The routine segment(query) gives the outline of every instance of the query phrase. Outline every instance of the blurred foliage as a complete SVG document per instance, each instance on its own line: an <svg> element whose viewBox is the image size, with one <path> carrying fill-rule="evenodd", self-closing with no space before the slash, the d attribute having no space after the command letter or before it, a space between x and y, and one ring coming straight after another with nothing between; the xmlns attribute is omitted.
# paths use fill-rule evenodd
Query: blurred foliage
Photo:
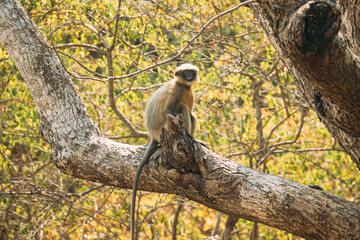
<svg viewBox="0 0 360 240"><path fill-rule="evenodd" d="M321 186L324 190L358 203L360 198L360 176L351 160L340 148L301 96L288 72L264 34L259 24L248 8L242 7L236 11L219 18L202 33L181 56L169 64L151 69L135 76L114 81L114 91L117 107L138 131L145 131L143 118L146 102L153 91L172 76L172 70L181 63L187 62L197 65L201 70L201 82L196 88L197 95L195 112L199 120L196 138L206 141L212 150L237 162L261 171L291 179L304 184ZM118 12L118 1L62 0L22 0L22 4L47 39L58 51L64 66L75 76L73 80L94 122L103 133L114 139L133 144L145 144L147 140L139 137L119 138L131 133L114 113L109 104L107 74L119 77L139 70L175 56L196 33L214 16L236 5L238 1L196 1L192 0L176 1L122 1ZM129 190L111 188L62 174L51 161L51 148L38 132L39 116L26 84L5 51L0 48L0 169L1 179L0 202L0 239L129 239ZM141 192L138 221L142 224L140 239L171 239L171 226L178 196ZM217 212L189 201L184 204L178 223L178 239L207 239L212 235L217 219ZM260 225L259 230L259 239L301 239L288 233ZM253 227L252 222L240 220L234 228L234 239L248 239ZM223 214L219 232L224 229L225 218Z"/></svg>

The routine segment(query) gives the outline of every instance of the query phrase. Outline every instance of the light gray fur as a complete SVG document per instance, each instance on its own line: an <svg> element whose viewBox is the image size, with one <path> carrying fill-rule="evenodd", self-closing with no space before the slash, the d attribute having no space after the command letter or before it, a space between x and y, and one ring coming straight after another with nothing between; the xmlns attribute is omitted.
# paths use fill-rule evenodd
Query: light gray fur
<svg viewBox="0 0 360 240"><path fill-rule="evenodd" d="M172 81L167 83L160 88L156 91L154 93L150 99L149 100L148 106L146 110L145 117L145 124L150 136L159 142L160 142L160 136L161 130L163 127L165 123L166 118L166 114L164 113L165 109L164 110L166 98L169 94L170 85L174 84L172 79Z"/></svg>
<svg viewBox="0 0 360 240"><path fill-rule="evenodd" d="M183 64L177 68L175 72L185 70L193 70L197 71L197 77L194 81L190 83L181 79L182 78L176 77L170 81L154 92L154 93L150 99L146 110L145 119L146 127L149 133L150 137L160 142L160 138L161 130L164 126L167 113L175 117L177 114L182 113L180 107L186 107L188 106L179 106L185 91L187 91L199 81L199 70L196 66L189 64ZM193 106L193 101L192 99L190 108L188 107L191 117L191 122L195 123L196 119L194 114L192 114ZM186 129L192 134L194 134L195 128L195 124L186 124L187 125L191 128ZM174 99L179 102L168 102ZM175 88L177 91L173 92ZM185 118L187 116L182 116Z"/></svg>

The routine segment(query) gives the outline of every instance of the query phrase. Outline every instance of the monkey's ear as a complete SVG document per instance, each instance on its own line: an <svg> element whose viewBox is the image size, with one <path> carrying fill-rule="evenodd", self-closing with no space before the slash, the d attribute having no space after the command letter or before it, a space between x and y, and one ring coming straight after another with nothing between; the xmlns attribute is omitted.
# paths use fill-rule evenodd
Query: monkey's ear
<svg viewBox="0 0 360 240"><path fill-rule="evenodd" d="M176 71L175 74L175 76L180 76L180 71Z"/></svg>

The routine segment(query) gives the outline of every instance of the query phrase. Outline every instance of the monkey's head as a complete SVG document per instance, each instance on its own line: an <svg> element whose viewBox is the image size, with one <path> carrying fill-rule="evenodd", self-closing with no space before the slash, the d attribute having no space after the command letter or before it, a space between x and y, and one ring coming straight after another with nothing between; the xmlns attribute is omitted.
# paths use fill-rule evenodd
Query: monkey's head
<svg viewBox="0 0 360 240"><path fill-rule="evenodd" d="M199 82L199 71L198 67L195 66L190 64L184 64L176 68L175 73L175 80L180 83L188 86L192 86L193 85L197 82Z"/></svg>

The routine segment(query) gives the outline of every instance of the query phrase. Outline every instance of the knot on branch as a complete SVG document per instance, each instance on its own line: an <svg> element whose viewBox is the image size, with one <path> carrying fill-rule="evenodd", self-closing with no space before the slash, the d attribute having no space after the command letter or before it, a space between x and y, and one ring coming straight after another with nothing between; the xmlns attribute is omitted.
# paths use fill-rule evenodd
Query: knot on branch
<svg viewBox="0 0 360 240"><path fill-rule="evenodd" d="M182 115L178 114L175 118L167 114L165 126L162 131L161 138L161 146L163 150L164 158L164 165L170 168L175 169L183 173L198 173L200 172L198 164L196 162L196 153L200 147L198 148L195 146L196 142L194 138L186 131Z"/></svg>
<svg viewBox="0 0 360 240"><path fill-rule="evenodd" d="M311 53L318 53L325 49L333 40L340 28L341 22L341 15L340 10L336 4L336 3L330 0L326 0L322 1L310 1L301 7L289 16L289 21L284 32L281 35L287 39L289 44L295 46L302 54Z"/></svg>

